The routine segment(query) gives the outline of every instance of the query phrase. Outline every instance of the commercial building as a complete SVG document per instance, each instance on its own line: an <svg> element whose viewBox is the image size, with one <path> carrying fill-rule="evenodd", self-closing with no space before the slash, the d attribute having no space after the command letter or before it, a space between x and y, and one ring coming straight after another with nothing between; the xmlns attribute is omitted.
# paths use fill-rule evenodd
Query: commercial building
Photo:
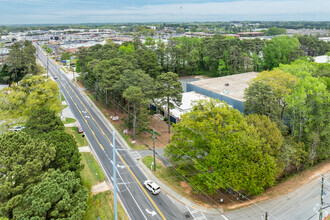
<svg viewBox="0 0 330 220"><path fill-rule="evenodd" d="M264 32L241 32L236 34L240 37L256 37L264 35Z"/></svg>
<svg viewBox="0 0 330 220"><path fill-rule="evenodd" d="M200 100L209 100L210 98L206 96L197 93L193 91L189 92L182 93L182 102L181 106L170 110L170 117L168 117L167 112L167 106L163 106L157 109L156 105L150 104L150 109L157 112L157 111L163 116L169 118L171 122L176 123L180 122L181 117L183 114L193 109L194 103Z"/></svg>
<svg viewBox="0 0 330 220"><path fill-rule="evenodd" d="M256 72L249 72L245 73L227 76L202 80L187 83L187 92L193 91L202 95L219 100L224 101L230 105L234 108L242 112L244 111L244 107L243 103L244 99L244 91L248 86L248 82L255 78L258 73Z"/></svg>

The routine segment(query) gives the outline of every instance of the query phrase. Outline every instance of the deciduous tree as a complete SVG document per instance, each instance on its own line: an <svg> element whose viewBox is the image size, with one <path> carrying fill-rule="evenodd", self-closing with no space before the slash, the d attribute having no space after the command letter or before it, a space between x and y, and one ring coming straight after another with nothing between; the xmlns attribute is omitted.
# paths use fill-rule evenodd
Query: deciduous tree
<svg viewBox="0 0 330 220"><path fill-rule="evenodd" d="M200 101L193 107L192 111L183 115L181 121L174 128L174 133L171 140L171 144L166 147L166 153L174 162L181 165L177 168L189 178L189 174L197 172L190 180L200 188L214 194L219 188L226 189L231 187L235 190L249 194L259 194L268 186L272 185L275 179L276 167L275 159L267 149L269 149L269 144L268 140L262 139L253 125L248 125L242 114L238 111L229 107L227 104L214 100L208 101ZM188 167L194 168L189 172Z"/></svg>

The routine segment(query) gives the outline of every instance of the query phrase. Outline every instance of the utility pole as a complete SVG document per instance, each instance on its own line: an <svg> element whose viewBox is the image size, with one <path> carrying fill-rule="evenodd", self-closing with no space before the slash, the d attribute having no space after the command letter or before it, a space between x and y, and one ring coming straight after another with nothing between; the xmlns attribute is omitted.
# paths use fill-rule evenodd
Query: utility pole
<svg viewBox="0 0 330 220"><path fill-rule="evenodd" d="M321 183L322 181L321 190L321 202L319 216L319 220L322 220L323 217L322 208L324 204L323 205L323 200L324 186L324 177L322 174L322 179Z"/></svg>
<svg viewBox="0 0 330 220"><path fill-rule="evenodd" d="M113 183L114 199L114 220L117 220L117 201L116 190L117 192L116 186L117 188L116 183L116 150L115 145L116 141L115 136L115 131L113 131Z"/></svg>
<svg viewBox="0 0 330 220"><path fill-rule="evenodd" d="M268 220L268 212L266 212L265 215L265 220Z"/></svg>
<svg viewBox="0 0 330 220"><path fill-rule="evenodd" d="M152 134L153 142L153 151L154 163L154 167L153 165L154 169L154 173L156 171L156 167L155 152L155 131L153 128L153 136Z"/></svg>
<svg viewBox="0 0 330 220"><path fill-rule="evenodd" d="M61 121L63 119L62 112L62 97L61 90L60 81L59 83L59 91L60 101L61 105L60 103L61 109Z"/></svg>
<svg viewBox="0 0 330 220"><path fill-rule="evenodd" d="M47 57L47 78L48 76L48 70L49 72L48 67L48 55L46 55Z"/></svg>

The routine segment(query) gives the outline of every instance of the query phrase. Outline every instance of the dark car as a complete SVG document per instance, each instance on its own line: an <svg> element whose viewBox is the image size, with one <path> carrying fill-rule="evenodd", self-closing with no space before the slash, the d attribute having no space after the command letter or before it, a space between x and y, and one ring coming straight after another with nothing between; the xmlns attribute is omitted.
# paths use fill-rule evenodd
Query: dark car
<svg viewBox="0 0 330 220"><path fill-rule="evenodd" d="M83 133L84 132L81 126L78 126L78 133Z"/></svg>

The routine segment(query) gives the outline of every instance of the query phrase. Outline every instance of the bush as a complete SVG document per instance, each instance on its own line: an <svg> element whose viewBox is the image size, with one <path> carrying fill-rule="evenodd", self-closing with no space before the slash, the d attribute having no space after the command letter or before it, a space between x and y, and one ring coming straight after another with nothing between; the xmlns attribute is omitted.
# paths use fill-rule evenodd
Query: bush
<svg viewBox="0 0 330 220"><path fill-rule="evenodd" d="M163 120L166 121L169 119L166 117L165 116Z"/></svg>

